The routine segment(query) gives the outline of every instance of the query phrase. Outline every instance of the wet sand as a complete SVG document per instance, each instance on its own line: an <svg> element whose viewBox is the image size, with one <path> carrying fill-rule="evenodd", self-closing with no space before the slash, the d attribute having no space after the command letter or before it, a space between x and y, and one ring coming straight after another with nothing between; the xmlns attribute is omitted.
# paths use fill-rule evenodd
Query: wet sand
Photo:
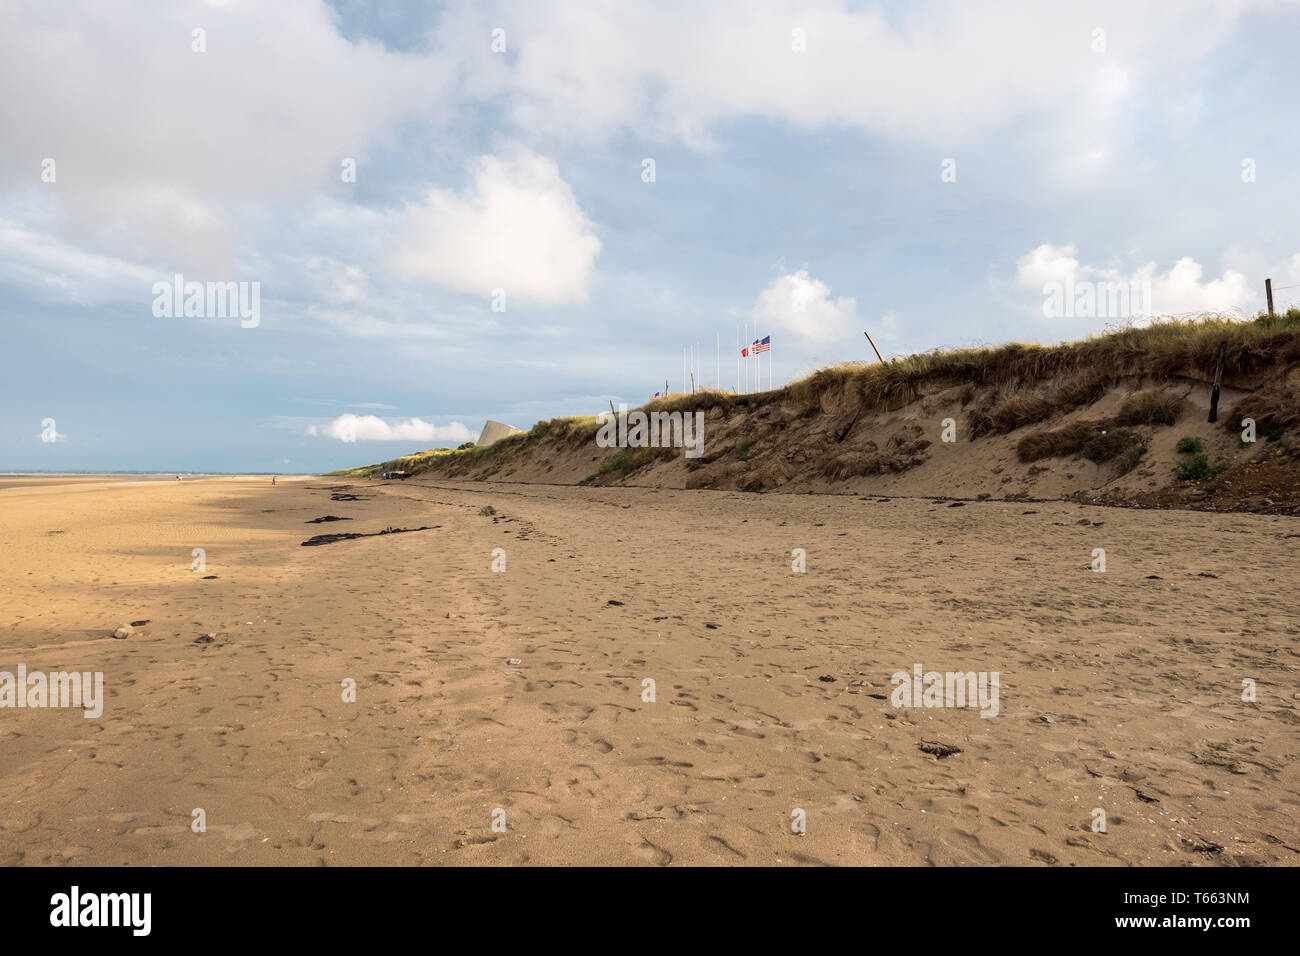
<svg viewBox="0 0 1300 956"><path fill-rule="evenodd" d="M1297 518L1095 508L1061 503L939 503L918 499L410 481L402 483L256 477L129 483L114 479L20 481L0 489L0 671L103 671L106 700L100 718L60 709L0 709L0 862L7 864L787 864L1293 865L1300 860ZM998 716L967 707L895 708L890 676L920 664L924 670L999 673ZM312 535L426 526L431 529L301 547ZM124 641L108 636L119 624L151 621ZM921 749L923 741L960 748L942 759ZM330 489L347 486L363 501L330 501ZM806 551L806 573L791 572L794 548ZM1106 572L1091 571L1095 548L1106 550ZM191 572L194 548L204 548L206 569ZM1255 681L1257 701L1243 702L1243 679ZM206 832L193 832L194 809L204 810ZM1097 808L1105 812L1106 833L1092 830ZM350 521L307 524L328 513Z"/></svg>

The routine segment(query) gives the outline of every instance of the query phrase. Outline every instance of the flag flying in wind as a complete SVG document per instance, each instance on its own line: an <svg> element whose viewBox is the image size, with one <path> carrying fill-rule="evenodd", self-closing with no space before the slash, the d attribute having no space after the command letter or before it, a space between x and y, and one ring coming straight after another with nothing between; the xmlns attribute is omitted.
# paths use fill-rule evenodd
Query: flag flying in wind
<svg viewBox="0 0 1300 956"><path fill-rule="evenodd" d="M760 340L755 340L752 347L752 350L754 354L770 351L770 336L766 336Z"/></svg>

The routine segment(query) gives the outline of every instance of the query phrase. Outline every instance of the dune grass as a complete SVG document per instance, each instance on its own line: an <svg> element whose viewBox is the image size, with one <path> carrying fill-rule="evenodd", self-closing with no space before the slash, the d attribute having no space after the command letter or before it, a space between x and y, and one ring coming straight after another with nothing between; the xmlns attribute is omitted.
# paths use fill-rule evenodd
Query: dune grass
<svg viewBox="0 0 1300 956"><path fill-rule="evenodd" d="M1241 375L1300 362L1300 308L1247 320L1209 316L1193 319L1167 319L1142 327L1125 327L1075 342L1048 346L1014 343L989 348L936 350L878 363L852 362L827 367L773 391L741 394L710 390L672 395L646 403L641 410L668 412L721 410L726 414L784 401L812 416L820 410L822 397L830 392L856 400L864 411L895 410L940 387L964 385L963 401L971 401L975 388L1019 393L971 411L972 436L1010 431L1097 400L1108 386L1128 377L1142 376L1159 381L1181 377L1209 383L1219 344L1226 342L1228 376ZM434 465L448 475L495 470L524 449L542 441L572 445L592 440L601 423L597 415L538 421L529 431L509 436L486 448L434 449L375 465L333 473L351 477L397 468L419 473ZM1162 424L1179 410L1176 400L1158 392L1126 403L1114 424ZM1272 397L1256 418L1274 424L1300 424L1300 411L1288 393ZM1089 436L1058 436L1045 444L1056 446L1086 441ZM1048 389L1038 396L1022 394L1039 386ZM1025 449L1040 458L1040 448Z"/></svg>

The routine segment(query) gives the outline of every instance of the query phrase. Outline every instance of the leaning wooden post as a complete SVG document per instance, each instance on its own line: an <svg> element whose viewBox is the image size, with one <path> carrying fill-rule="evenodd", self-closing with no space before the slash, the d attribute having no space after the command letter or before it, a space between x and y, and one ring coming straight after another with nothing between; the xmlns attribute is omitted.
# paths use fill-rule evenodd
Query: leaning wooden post
<svg viewBox="0 0 1300 956"><path fill-rule="evenodd" d="M868 340L876 354L880 363L883 364L883 358L879 352L878 348L875 345L868 332L864 331L864 336L865 334Z"/></svg>
<svg viewBox="0 0 1300 956"><path fill-rule="evenodd" d="M1267 310L1270 317L1274 315L1273 293L1272 291L1271 278L1266 278L1266 290Z"/></svg>
<svg viewBox="0 0 1300 956"><path fill-rule="evenodd" d="M1217 419L1217 412L1220 395L1222 378L1227 354L1227 344L1225 340L1221 345L1218 351L1208 419L1209 423L1215 423Z"/></svg>

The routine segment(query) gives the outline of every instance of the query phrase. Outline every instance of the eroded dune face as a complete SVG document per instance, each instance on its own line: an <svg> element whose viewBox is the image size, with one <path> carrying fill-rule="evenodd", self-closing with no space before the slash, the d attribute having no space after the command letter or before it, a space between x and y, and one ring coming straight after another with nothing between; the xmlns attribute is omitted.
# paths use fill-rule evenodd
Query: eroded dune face
<svg viewBox="0 0 1300 956"><path fill-rule="evenodd" d="M1287 409L1300 420L1300 387L1295 372L1284 372L1249 390L1244 386L1223 388L1217 423L1207 422L1211 385L1182 379L1154 382L1136 375L1113 381L1077 376L1019 388L937 384L896 408L868 409L852 380L822 390L812 402L783 391L748 397L710 395L703 399L702 439L691 455L666 443L622 448L600 440L600 426L557 420L491 448L430 458L418 466L431 476L538 482L763 491L870 494L1011 500L1071 499L1152 506L1181 505L1300 514L1300 469L1291 468L1287 442L1269 441L1265 423ZM1184 440L1198 441L1206 466L1197 478L1179 476L1194 457L1177 450Z"/></svg>
<svg viewBox="0 0 1300 956"><path fill-rule="evenodd" d="M35 708L0 711L0 863L165 864L530 863L1291 864L1297 845L1296 709L1287 655L1296 642L1293 517L1106 508L1069 503L966 502L457 481L423 475L402 484L324 479L93 482L0 488L7 548L0 549L0 669L103 674L102 714ZM363 537L302 548L327 510ZM113 626L140 624L118 641Z"/></svg>

